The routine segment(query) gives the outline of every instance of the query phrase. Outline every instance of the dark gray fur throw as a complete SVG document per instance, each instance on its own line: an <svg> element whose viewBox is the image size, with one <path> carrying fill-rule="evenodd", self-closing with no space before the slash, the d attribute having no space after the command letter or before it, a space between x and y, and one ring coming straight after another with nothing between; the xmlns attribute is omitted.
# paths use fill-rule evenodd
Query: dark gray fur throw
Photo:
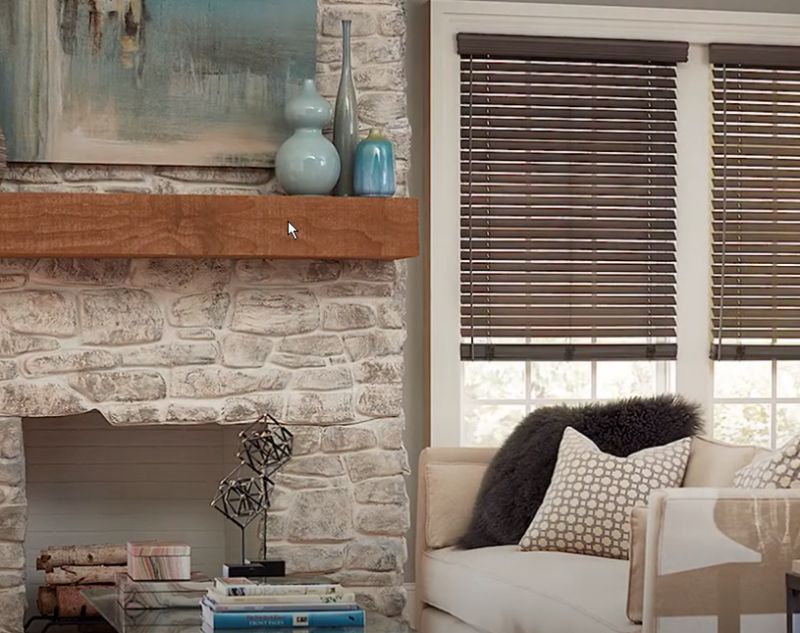
<svg viewBox="0 0 800 633"><path fill-rule="evenodd" d="M699 407L676 396L665 395L651 398L633 398L612 403L577 406L557 406L538 409L529 414L513 431L490 464L482 484L467 534L460 541L460 546L467 549L518 543L541 504L553 474L564 429L569 426L575 428L596 443L602 451L618 456L625 456L646 448L662 445L698 433L702 426Z"/></svg>

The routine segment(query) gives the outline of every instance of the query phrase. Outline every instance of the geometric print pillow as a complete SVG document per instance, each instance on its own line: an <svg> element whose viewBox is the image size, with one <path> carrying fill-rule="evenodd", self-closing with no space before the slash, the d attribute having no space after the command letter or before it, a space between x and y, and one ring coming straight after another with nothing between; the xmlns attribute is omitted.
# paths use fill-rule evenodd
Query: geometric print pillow
<svg viewBox="0 0 800 633"><path fill-rule="evenodd" d="M800 488L800 435L792 439L779 450L766 457L759 458L737 471L734 477L734 487L743 488L755 489L759 488L770 489Z"/></svg>
<svg viewBox="0 0 800 633"><path fill-rule="evenodd" d="M569 427L564 431L552 480L541 505L519 545L523 551L555 551L584 554L620 559L628 557L631 509L638 505L647 505L651 492L660 489L681 487L691 448L691 438L685 438L664 446L649 448L625 457L619 457L602 452L592 441L573 428Z"/></svg>

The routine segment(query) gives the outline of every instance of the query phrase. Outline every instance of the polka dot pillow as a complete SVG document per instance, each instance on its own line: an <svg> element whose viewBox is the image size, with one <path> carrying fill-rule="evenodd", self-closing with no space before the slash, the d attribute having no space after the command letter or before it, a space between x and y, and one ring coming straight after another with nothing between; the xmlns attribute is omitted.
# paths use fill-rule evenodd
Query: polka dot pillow
<svg viewBox="0 0 800 633"><path fill-rule="evenodd" d="M764 488L769 489L800 488L800 436L796 436L781 448L765 457L758 457L748 465L738 470L734 477L734 486L738 488Z"/></svg>
<svg viewBox="0 0 800 633"><path fill-rule="evenodd" d="M520 542L521 549L527 551L555 551L593 555L612 558L627 558L629 549L630 513L634 506L647 504L651 491L658 489L681 487L691 447L691 438L686 438L663 446L646 449L625 457L618 457L602 452L591 440L569 426L564 432L553 477L542 504Z"/></svg>

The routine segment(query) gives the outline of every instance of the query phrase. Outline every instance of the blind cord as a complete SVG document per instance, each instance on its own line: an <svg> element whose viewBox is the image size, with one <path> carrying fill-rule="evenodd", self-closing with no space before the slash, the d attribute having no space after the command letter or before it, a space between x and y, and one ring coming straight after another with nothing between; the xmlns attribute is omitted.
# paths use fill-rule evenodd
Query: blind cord
<svg viewBox="0 0 800 633"><path fill-rule="evenodd" d="M474 285L473 226L473 106L474 92L473 88L474 80L473 62L474 58L471 54L468 58L468 77L469 93L468 116L468 159L467 202L469 218L468 223L469 293L470 333L470 352L471 360L475 361L475 320L477 316L475 308ZM487 303L487 311L491 312L491 305Z"/></svg>
<svg viewBox="0 0 800 633"><path fill-rule="evenodd" d="M722 227L722 242L720 276L720 295L716 354L718 362L722 360L722 346L725 298L726 278L727 234L728 188L728 116L727 63L722 66L723 72L723 146L723 204Z"/></svg>

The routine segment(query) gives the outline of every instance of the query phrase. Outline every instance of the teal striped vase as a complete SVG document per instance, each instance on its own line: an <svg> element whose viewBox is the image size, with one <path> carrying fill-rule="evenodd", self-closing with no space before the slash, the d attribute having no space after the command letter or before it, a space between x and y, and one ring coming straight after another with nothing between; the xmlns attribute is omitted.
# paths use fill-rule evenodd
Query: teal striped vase
<svg viewBox="0 0 800 633"><path fill-rule="evenodd" d="M373 129L366 138L358 144L355 155L354 174L354 192L356 196L379 197L392 197L396 190L395 161L392 143L380 131Z"/></svg>

